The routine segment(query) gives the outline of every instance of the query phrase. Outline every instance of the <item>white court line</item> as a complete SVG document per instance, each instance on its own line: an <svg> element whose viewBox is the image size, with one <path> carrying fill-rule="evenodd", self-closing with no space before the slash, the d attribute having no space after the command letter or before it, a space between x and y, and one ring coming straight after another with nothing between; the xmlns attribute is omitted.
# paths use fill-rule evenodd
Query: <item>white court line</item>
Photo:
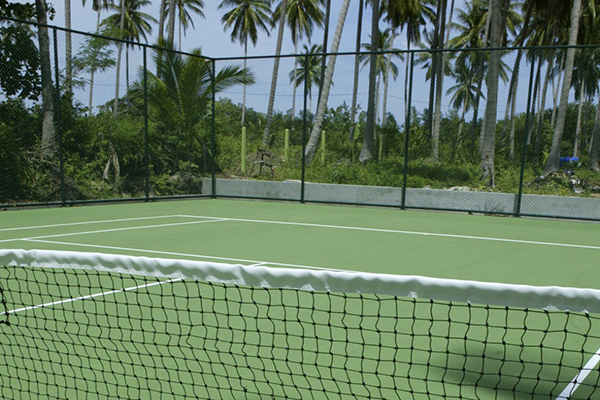
<svg viewBox="0 0 600 400"><path fill-rule="evenodd" d="M78 222L55 224L46 225L30 226L19 227L9 228L4 228L0 229L0 232L35 229L50 228L70 226L107 223L121 222L134 221L155 219L172 218L182 218L178 215L167 215L163 216L156 216L144 217L130 218L107 220L100 220L92 221Z"/></svg>
<svg viewBox="0 0 600 400"><path fill-rule="evenodd" d="M283 263L246 259L222 257L175 252L129 248L124 247L110 246L64 242L45 240L30 238L32 239L19 239L23 241L62 245L78 247L96 248L132 252L137 252L145 254L157 254L171 256L185 257L201 259L209 259L223 261L242 263L250 263L251 266L256 266L269 265L285 267L310 269L327 271L350 272L355 272L357 271L319 267L306 265Z"/></svg>
<svg viewBox="0 0 600 400"><path fill-rule="evenodd" d="M113 290L105 292L99 293L56 301L52 302L11 310L7 312L0 312L0 315L9 315L20 312L32 310L45 307L49 307L57 305L83 300L130 291L136 290L157 285L161 285L167 283L172 283L184 280L180 278L178 279L173 279L165 281L158 282L126 288Z"/></svg>
<svg viewBox="0 0 600 400"><path fill-rule="evenodd" d="M38 236L21 238L16 238L10 239L0 240L0 243L23 240L39 239L52 238L73 236L82 235L123 231L144 229L177 226L199 224L203 223L218 222L227 221L227 219L214 219L208 220L189 222L165 224L151 225L120 228L108 229L92 231L77 232L60 234Z"/></svg>
<svg viewBox="0 0 600 400"><path fill-rule="evenodd" d="M600 348L598 350L567 386L557 398L556 400L565 400L570 399L573 394L593 369L595 369L600 361Z"/></svg>
<svg viewBox="0 0 600 400"><path fill-rule="evenodd" d="M271 224L314 227L325 228L350 230L391 233L425 236L441 237L478 240L502 242L528 244L551 246L600 250L600 246L584 245L550 242L524 240L465 235L436 233L387 229L358 227L335 225L277 221L231 218L226 219L230 221L247 222ZM178 215L179 217L192 218L210 218L205 216L183 215Z"/></svg>

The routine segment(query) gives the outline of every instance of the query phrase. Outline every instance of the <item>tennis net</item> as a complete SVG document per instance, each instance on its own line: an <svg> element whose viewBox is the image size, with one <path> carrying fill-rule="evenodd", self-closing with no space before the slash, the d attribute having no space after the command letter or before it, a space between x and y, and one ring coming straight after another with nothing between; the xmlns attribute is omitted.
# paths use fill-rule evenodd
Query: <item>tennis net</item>
<svg viewBox="0 0 600 400"><path fill-rule="evenodd" d="M0 360L0 395L7 399L36 398L175 398L232 399L576 399L600 398L598 364L600 357L600 290L548 288L350 272L302 270L71 252L0 250Z"/></svg>

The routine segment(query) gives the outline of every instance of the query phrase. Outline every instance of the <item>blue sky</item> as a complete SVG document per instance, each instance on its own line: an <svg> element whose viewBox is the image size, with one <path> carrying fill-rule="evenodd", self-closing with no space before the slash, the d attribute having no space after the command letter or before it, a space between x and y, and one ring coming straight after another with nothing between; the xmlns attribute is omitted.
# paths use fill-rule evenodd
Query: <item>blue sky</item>
<svg viewBox="0 0 600 400"><path fill-rule="evenodd" d="M204 10L205 18L194 17L195 28L190 28L182 41L182 50L186 51L201 47L203 54L213 57L232 57L243 56L243 47L238 43L231 43L229 32L224 31L221 20L225 10L217 9L222 0L204 0ZM248 88L248 106L265 113L272 73L273 59L251 61L249 65L255 76L256 84ZM351 100L354 65L354 57L346 56L337 59L333 86L328 104L335 107L343 103L350 104ZM279 76L275 109L281 111L292 109L294 97L289 75L294 67L292 58L282 60ZM72 29L88 32L95 31L97 14L91 9L91 0L87 0L85 7L81 1L72 1ZM356 34L358 22L358 0L352 0L345 24L339 52L351 52L355 50ZM404 61L396 60L400 73L396 81L392 82L388 95L387 111L400 116L404 114L403 92L404 88ZM94 108L114 98L115 88L115 70L113 69L97 77L94 93ZM429 86L420 67L415 67L413 106L420 110L427 107ZM256 47L249 47L249 55L272 55L275 51L277 30L274 28L270 37L262 32ZM141 51L133 49L130 53L130 82L136 81L142 61ZM335 30L342 1L333 0L330 25L329 48ZM64 1L58 1L50 4L56 9L55 17L50 24L64 27ZM369 41L371 11L368 7L363 14L362 42ZM366 69L361 72L359 92L359 103L366 104L367 78ZM221 95L230 98L236 103L242 103L242 87L236 87L229 90ZM294 50L289 31L286 30L282 54L293 54ZM152 0L152 4L142 10L158 18L159 0ZM394 42L394 48L406 49L405 35L401 32ZM75 94L77 99L87 106L87 87ZM323 37L323 29L316 29L311 42L321 44ZM82 37L73 37L73 49L74 55L82 42ZM302 107L301 89L296 96L296 112ZM121 96L125 93L125 74L123 71L120 89ZM449 97L443 103L442 111L446 113L450 110ZM155 24L149 43L154 43L157 35L157 27ZM444 84L445 90L453 84L447 78ZM460 8L463 1L458 1L454 7ZM316 100L316 89L313 98L313 110ZM242 64L240 60L226 63ZM110 13L103 11L102 19ZM380 23L381 29L385 28L384 23ZM499 104L503 109L503 99ZM308 42L305 38L303 44Z"/></svg>

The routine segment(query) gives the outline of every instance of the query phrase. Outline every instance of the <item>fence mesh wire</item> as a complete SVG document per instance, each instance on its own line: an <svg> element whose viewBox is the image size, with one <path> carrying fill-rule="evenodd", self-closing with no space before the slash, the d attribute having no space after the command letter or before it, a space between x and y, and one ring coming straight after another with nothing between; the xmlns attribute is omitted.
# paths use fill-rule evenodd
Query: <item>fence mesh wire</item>
<svg viewBox="0 0 600 400"><path fill-rule="evenodd" d="M335 63L327 96L321 96L326 71L322 71L323 54L317 49L298 49L299 56L211 59L196 51L185 53L48 27L49 45L40 47L38 25L4 19L0 25L7 39L1 50L14 61L1 64L2 88L0 95L0 202L2 206L188 196L223 196L353 204L600 220L600 175L594 169L598 160L599 110L595 76L598 47L578 47L560 152L560 167L545 174L555 130L565 48L517 48L482 51L455 49L440 52L419 50L378 53L373 86L370 82L370 53L325 55L326 64ZM490 53L502 52L495 116L488 109L490 95L486 79ZM493 175L485 177L482 160L493 158ZM484 138L493 134L493 152L484 153ZM496 119L490 130L484 129L487 116ZM49 67L51 78L41 79L43 66ZM276 85L272 81L276 59L279 65ZM432 74L433 67L444 64L439 74ZM70 60L67 49L69 40L72 48Z"/></svg>

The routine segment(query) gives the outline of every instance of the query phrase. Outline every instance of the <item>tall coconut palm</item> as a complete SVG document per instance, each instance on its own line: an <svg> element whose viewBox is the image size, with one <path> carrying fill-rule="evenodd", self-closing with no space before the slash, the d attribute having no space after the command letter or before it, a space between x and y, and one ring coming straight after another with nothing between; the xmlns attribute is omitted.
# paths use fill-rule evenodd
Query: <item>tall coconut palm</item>
<svg viewBox="0 0 600 400"><path fill-rule="evenodd" d="M265 127L263 132L262 145L264 147L268 147L270 138L270 129L273 112L278 76L281 50L285 24L285 19L287 15L287 10L288 0L282 0L278 24L279 24L276 49L273 67L273 71L268 104L265 122ZM275 23L275 19L271 22Z"/></svg>
<svg viewBox="0 0 600 400"><path fill-rule="evenodd" d="M373 158L373 149L375 133L376 117L375 105L377 77L377 54L371 52L369 62L369 83L367 107L367 112L365 128L361 150L359 157L359 161L364 164ZM379 27L380 11L379 13L380 4L380 0L371 0L372 13L371 26L371 49L377 49L379 45Z"/></svg>
<svg viewBox="0 0 600 400"><path fill-rule="evenodd" d="M322 45L313 45L309 49L307 45L304 45L302 55L298 57L297 64L300 66L289 72L290 81L294 86L296 88L306 84L308 93L309 107L307 111L312 112L312 88L314 87L321 88L322 84L321 79Z"/></svg>
<svg viewBox="0 0 600 400"><path fill-rule="evenodd" d="M294 45L294 52L298 54L298 43L305 35L309 42L313 32L314 26L323 27L324 14L320 7L321 0L288 0L286 19L291 32L292 42ZM295 116L296 86L293 87L292 107L292 119ZM279 20L281 9L281 3L275 10L273 16L273 20ZM297 60L296 58L294 68L297 69Z"/></svg>
<svg viewBox="0 0 600 400"><path fill-rule="evenodd" d="M148 14L139 10L151 4L150 0L122 0L119 6L109 4L107 8L116 12L110 15L104 19L103 24L108 27L119 26L119 38L134 42L139 42L142 38L146 43L148 36L152 31L151 22L157 23L155 18ZM116 87L113 113L118 113L119 96L122 42L119 42L117 51L116 76ZM126 72L128 86L128 55L127 53Z"/></svg>
<svg viewBox="0 0 600 400"><path fill-rule="evenodd" d="M335 33L333 38L331 51L332 55L330 56L319 97L319 101L315 119L308 142L305 149L305 157L306 165L310 165L315 154L321 136L322 124L323 123L330 90L332 83L333 75L337 56L335 55L338 51L345 21L351 0L343 0L339 15Z"/></svg>
<svg viewBox="0 0 600 400"><path fill-rule="evenodd" d="M384 109L380 119L379 117L379 108L380 86L382 82L386 84L390 74L394 81L398 75L398 66L392 61L393 59L402 60L403 58L398 49L391 47L393 40L393 30L389 28L379 33L379 44L377 49L373 50L371 46L371 43L363 43L362 47L365 52L361 57L362 65L363 68L370 67L370 53L373 51L379 51L388 50L392 52L390 54L382 53L377 53L376 70L377 78L375 102L376 106L375 108L376 122L384 122L385 109Z"/></svg>
<svg viewBox="0 0 600 400"><path fill-rule="evenodd" d="M189 27L195 28L195 26L191 12L202 18L205 17L203 10L204 4L203 0L176 0L175 8L176 12L176 18L178 22L178 37L179 41L178 45L180 52L182 48L182 37L186 32ZM170 16L171 8L166 5L165 12L165 16Z"/></svg>
<svg viewBox="0 0 600 400"><path fill-rule="evenodd" d="M37 22L41 25L38 25L38 34L40 57L42 92L42 109L43 113L42 126L42 155L49 158L54 157L55 153L54 107L54 92L50 56L50 43L47 25L48 21L47 18L48 8L45 0L35 0Z"/></svg>
<svg viewBox="0 0 600 400"><path fill-rule="evenodd" d="M101 23L101 15L102 9L108 9L108 4L113 4L113 0L93 0L92 4L92 8L97 14L96 29L96 33L100 33ZM93 108L93 95L95 80L95 73L100 69L95 67L87 67L90 73L89 99L89 110L88 112L91 116ZM83 0L84 7L87 1ZM109 36L113 34L107 32ZM93 44L92 47L96 47Z"/></svg>
<svg viewBox="0 0 600 400"><path fill-rule="evenodd" d="M247 69L248 41L250 41L255 47L258 40L258 34L259 30L264 31L269 37L270 31L267 25L271 19L270 0L225 0L219 5L219 9L226 7L232 7L232 9L224 14L221 20L225 29L231 28L231 40L240 42L244 48L244 69ZM243 95L241 125L245 126L246 100L246 84L243 87Z"/></svg>
<svg viewBox="0 0 600 400"><path fill-rule="evenodd" d="M408 0L406 1L390 1L388 5L387 15L387 19L392 25L398 27L406 32L406 40L407 50L410 51L412 44L419 44L421 41L421 34L420 27L425 24L425 16L432 20L434 14L432 9L428 6L428 1L421 2L420 0ZM405 65L404 97L405 105L405 119L408 115L408 93L409 65L408 61Z"/></svg>
<svg viewBox="0 0 600 400"><path fill-rule="evenodd" d="M570 90L576 49L572 47L567 49L565 63L564 74L559 107L553 137L550 153L543 174L545 176L552 172L558 171L559 167L561 141L565 125L569 93ZM569 32L568 46L573 46L577 44L577 38L579 30L579 23L581 15L581 0L574 0L571 12L571 24Z"/></svg>
<svg viewBox="0 0 600 400"><path fill-rule="evenodd" d="M487 98L485 114L485 122L482 130L483 134L483 138L481 148L481 161L480 165L481 177L482 182L491 187L495 187L495 142L496 134L498 94L501 60L501 52L497 50L491 52L489 56L489 64L487 80ZM501 47L504 28L504 21L509 0L491 0L490 35L491 40L490 44L492 48L497 48Z"/></svg>
<svg viewBox="0 0 600 400"><path fill-rule="evenodd" d="M463 135L462 133L465 121L465 115L473 106L476 98L484 98L483 94L478 92L480 89L477 81L476 70L470 66L476 59L474 52L462 52L457 58L452 75L457 83L447 90L447 94L451 94L450 102L455 110L460 112L459 127L455 138L453 141L451 160L454 161L457 151L461 148L463 141Z"/></svg>
<svg viewBox="0 0 600 400"><path fill-rule="evenodd" d="M578 158L581 137L582 125L583 104L586 99L591 99L595 97L599 90L600 74L600 51L596 49L585 48L578 51L575 57L572 84L573 89L578 96L578 112L573 151L573 156Z"/></svg>
<svg viewBox="0 0 600 400"><path fill-rule="evenodd" d="M398 75L398 67L391 59L403 60L403 58L398 49L393 48L392 45L394 38L394 31L389 28L379 34L379 49L372 50L370 42L363 44L363 48L368 52L375 51L389 50L390 54L380 53L377 54L377 82L375 90L375 119L376 125L385 124L387 91L390 75L394 81ZM380 88L382 80L384 85L383 106L381 118L379 118L380 102ZM384 139L380 131L379 138L379 159L381 159L383 152L383 145ZM366 53L363 57L363 67L370 66L370 55Z"/></svg>
<svg viewBox="0 0 600 400"><path fill-rule="evenodd" d="M360 61L360 57L361 43L362 25L364 4L364 0L359 0L359 9L357 29L356 40L354 73L353 90L352 100L351 107L351 124L349 133L349 137L350 143L354 141L356 126L357 101L358 93L359 77Z"/></svg>

